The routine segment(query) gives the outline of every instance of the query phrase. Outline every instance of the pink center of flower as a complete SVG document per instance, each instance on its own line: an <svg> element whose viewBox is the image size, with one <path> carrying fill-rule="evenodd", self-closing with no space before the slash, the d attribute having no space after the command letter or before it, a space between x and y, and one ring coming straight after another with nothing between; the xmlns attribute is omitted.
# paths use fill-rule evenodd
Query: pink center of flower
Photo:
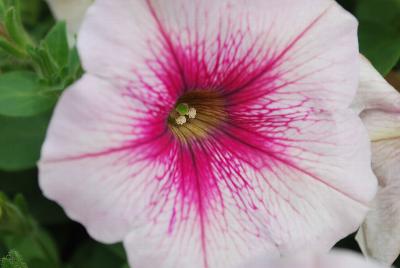
<svg viewBox="0 0 400 268"><path fill-rule="evenodd" d="M210 134L222 123L226 120L227 116L225 108L224 100L218 92L210 90L195 90L187 93L178 99L175 109L170 112L168 119L168 125L170 129L179 140L185 143L190 140L196 138L205 138Z"/></svg>

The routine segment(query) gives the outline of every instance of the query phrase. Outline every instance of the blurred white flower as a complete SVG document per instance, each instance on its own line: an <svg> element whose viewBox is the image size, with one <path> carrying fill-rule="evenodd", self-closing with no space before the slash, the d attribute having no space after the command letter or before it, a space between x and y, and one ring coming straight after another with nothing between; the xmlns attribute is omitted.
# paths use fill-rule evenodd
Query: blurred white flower
<svg viewBox="0 0 400 268"><path fill-rule="evenodd" d="M68 30L71 38L76 34L79 29L81 23L88 7L95 1L93 0L47 0L51 10L57 20L64 20L67 22Z"/></svg>
<svg viewBox="0 0 400 268"><path fill-rule="evenodd" d="M356 238L364 254L386 264L392 264L400 254L400 94L391 86L386 82L367 60L363 59L361 66L361 75L359 91L355 102L354 107L359 113L369 132L370 138L372 142L372 154L373 168L379 180L379 190L377 196L372 204L372 208L358 233Z"/></svg>

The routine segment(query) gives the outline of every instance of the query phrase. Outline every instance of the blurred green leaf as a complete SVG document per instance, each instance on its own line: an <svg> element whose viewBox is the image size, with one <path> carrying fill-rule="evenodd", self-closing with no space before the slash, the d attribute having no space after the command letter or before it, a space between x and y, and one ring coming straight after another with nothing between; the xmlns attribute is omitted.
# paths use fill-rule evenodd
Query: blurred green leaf
<svg viewBox="0 0 400 268"><path fill-rule="evenodd" d="M55 243L45 231L39 227L37 223L32 217L27 210L27 206L22 196L18 196L12 201L8 199L5 195L0 193L0 208L2 213L0 215L0 243L7 247L9 249L15 249L22 255L30 267L39 267L37 268L50 267L55 268L59 267L59 259ZM30 265L38 262L42 264L42 266Z"/></svg>
<svg viewBox="0 0 400 268"><path fill-rule="evenodd" d="M1 260L1 268L28 268L28 267L25 262L24 262L22 257L17 251L13 250L11 250L8 255Z"/></svg>
<svg viewBox="0 0 400 268"><path fill-rule="evenodd" d="M29 45L29 40L26 34L22 25L22 23L19 19L19 15L17 13L18 11L13 6L6 11L4 21L5 21L5 25L7 32L12 40L21 47L25 47L28 43Z"/></svg>
<svg viewBox="0 0 400 268"><path fill-rule="evenodd" d="M384 76L388 74L396 64L400 57L400 31L395 31L392 27L388 27L384 24L372 22L365 21L360 24L360 31L359 35L360 43L360 49L363 55L365 55L373 64L378 71Z"/></svg>
<svg viewBox="0 0 400 268"><path fill-rule="evenodd" d="M46 256L37 243L31 233L26 236L12 235L7 235L3 237L3 243L9 248L13 248L17 250L23 254L25 259L29 261L29 260L34 259L44 259L47 257Z"/></svg>
<svg viewBox="0 0 400 268"><path fill-rule="evenodd" d="M37 161L39 158L41 146L44 139L50 115L49 114L45 114L35 117L15 118L0 116L0 169L11 171L26 169L35 166Z"/></svg>
<svg viewBox="0 0 400 268"><path fill-rule="evenodd" d="M373 64L382 75L386 75L396 64L399 60L400 56L400 0L360 0L356 10L356 14L360 21L359 36L361 53L365 55Z"/></svg>
<svg viewBox="0 0 400 268"><path fill-rule="evenodd" d="M17 234L23 235L29 232L31 228L31 223L30 219L26 218L23 213L17 205L9 200L6 195L0 192L0 234L4 235L12 233Z"/></svg>
<svg viewBox="0 0 400 268"><path fill-rule="evenodd" d="M45 38L41 41L39 47L28 49L28 53L31 57L36 67L36 69L40 77L44 79L55 91L61 91L76 80L80 75L80 70L81 70L79 58L75 48L71 49L69 48L67 35L66 24L63 22L58 22L51 30Z"/></svg>
<svg viewBox="0 0 400 268"><path fill-rule="evenodd" d="M26 63L34 70L41 81L54 91L60 91L65 89L68 85L72 83L71 78L76 78L75 71L75 64L71 69L69 65L71 57L65 22L60 22L54 25L44 38L39 40L37 45L33 40L40 36L43 31L37 28L47 29L48 22L52 22L51 18L44 20L38 25L42 27L33 27L34 29L30 31L31 35L29 35L22 22L21 15L21 9L26 15L28 7L33 5L34 9L32 13L34 21L44 6L35 0L30 5L25 2L20 6L19 0L6 1L5 5L0 6L0 48L11 56ZM41 94L45 91L40 90Z"/></svg>
<svg viewBox="0 0 400 268"><path fill-rule="evenodd" d="M17 58L24 58L27 56L25 52L20 48L14 45L8 40L5 38L1 36L0 37L0 49L1 49Z"/></svg>
<svg viewBox="0 0 400 268"><path fill-rule="evenodd" d="M85 243L79 247L75 254L73 258L72 264L72 268L79 268L83 267L88 268L104 268L115 267L117 268L126 266L126 258L123 250L122 245L118 244L114 245L104 245L91 241Z"/></svg>
<svg viewBox="0 0 400 268"><path fill-rule="evenodd" d="M39 114L52 108L56 103L58 95L56 92L47 90L45 86L41 84L35 73L22 71L16 71L4 74L0 76L0 115L11 116L31 116Z"/></svg>
<svg viewBox="0 0 400 268"><path fill-rule="evenodd" d="M66 23L64 22L58 22L50 31L43 41L48 52L57 65L60 69L66 66L68 62L69 56L69 50L67 34Z"/></svg>
<svg viewBox="0 0 400 268"><path fill-rule="evenodd" d="M75 47L71 49L68 61L68 65L67 74L65 80L66 86L70 85L71 84L81 77L82 73L83 75L83 70L81 64L79 55L78 51L76 47Z"/></svg>
<svg viewBox="0 0 400 268"><path fill-rule="evenodd" d="M45 232L38 230L33 230L33 231L23 236L19 235L7 235L3 237L3 243L9 248L15 249L23 255L25 260L30 264L33 262L35 263L39 262L48 265L45 267L54 267L57 262L58 264L58 256L55 250L56 247L54 243ZM29 266L32 267L32 265Z"/></svg>
<svg viewBox="0 0 400 268"><path fill-rule="evenodd" d="M364 19L373 22L384 23L388 23L390 27L398 28L400 25L399 17L400 13L400 0L359 0L357 7L356 14L360 19Z"/></svg>
<svg viewBox="0 0 400 268"><path fill-rule="evenodd" d="M39 22L40 16L43 9L44 3L45 5L44 1L40 0L21 0L21 13L24 24L28 25L29 26L37 25Z"/></svg>

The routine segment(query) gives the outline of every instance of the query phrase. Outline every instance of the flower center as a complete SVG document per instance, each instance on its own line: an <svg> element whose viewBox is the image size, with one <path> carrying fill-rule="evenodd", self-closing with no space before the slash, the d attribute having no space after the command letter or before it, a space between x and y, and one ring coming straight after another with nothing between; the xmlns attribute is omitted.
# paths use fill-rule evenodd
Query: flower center
<svg viewBox="0 0 400 268"><path fill-rule="evenodd" d="M190 92L189 92L179 98L175 107L169 114L168 123L170 129L178 139L184 142L187 142L192 139L199 138L204 138L211 134L227 117L227 115L223 98L215 91L207 90L195 90Z"/></svg>

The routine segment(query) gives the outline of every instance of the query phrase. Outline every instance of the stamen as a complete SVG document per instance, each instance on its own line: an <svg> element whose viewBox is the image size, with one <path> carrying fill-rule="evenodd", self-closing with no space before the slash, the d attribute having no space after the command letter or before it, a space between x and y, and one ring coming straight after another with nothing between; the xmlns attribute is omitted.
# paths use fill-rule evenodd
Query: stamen
<svg viewBox="0 0 400 268"><path fill-rule="evenodd" d="M194 90L187 93L178 99L177 103L170 113L168 120L168 125L170 129L178 139L184 143L188 142L192 139L200 139L205 138L213 133L217 128L221 124L227 119L227 114L225 110L225 104L223 98L216 91L208 90Z"/></svg>
<svg viewBox="0 0 400 268"><path fill-rule="evenodd" d="M188 116L191 120L192 119L196 118L197 111L196 110L194 107L191 107L188 112Z"/></svg>
<svg viewBox="0 0 400 268"><path fill-rule="evenodd" d="M182 125L186 123L187 122L186 117L181 115L182 116L178 116L175 120L178 125Z"/></svg>
<svg viewBox="0 0 400 268"><path fill-rule="evenodd" d="M175 120L176 124L179 125L183 125L188 122L188 119L195 119L197 111L196 110L194 107L188 107L190 106L186 103L179 103L173 112L171 112L170 117Z"/></svg>

